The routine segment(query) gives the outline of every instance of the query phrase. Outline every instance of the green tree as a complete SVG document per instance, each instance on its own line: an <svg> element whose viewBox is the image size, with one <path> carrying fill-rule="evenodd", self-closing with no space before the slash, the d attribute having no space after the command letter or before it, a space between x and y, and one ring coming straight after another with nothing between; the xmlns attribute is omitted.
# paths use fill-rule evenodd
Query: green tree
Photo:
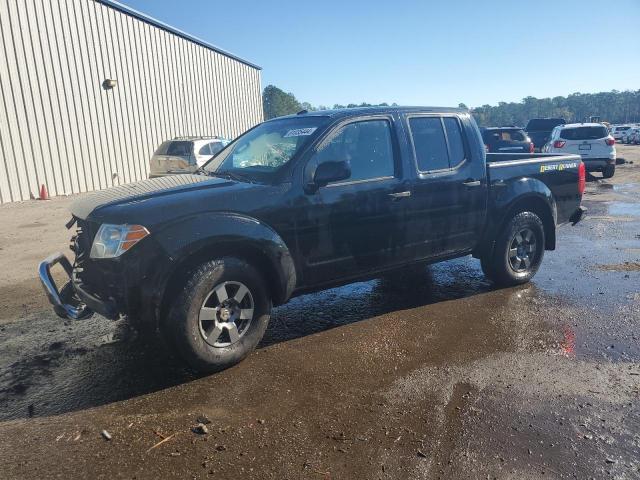
<svg viewBox="0 0 640 480"><path fill-rule="evenodd" d="M603 92L592 94L574 93L565 97L561 96L540 99L530 96L525 98L520 102L501 102L496 106L485 105L471 109L473 114L480 126L498 126L510 124L524 126L530 118L541 117L560 117L569 122L581 122L591 116L600 116L601 120L613 123L619 123L636 122L640 120L640 90L622 92L614 90L610 92Z"/></svg>
<svg viewBox="0 0 640 480"><path fill-rule="evenodd" d="M273 85L269 85L263 89L263 102L264 116L266 120L285 115L294 114L303 109L302 105L298 101L292 93L287 93Z"/></svg>

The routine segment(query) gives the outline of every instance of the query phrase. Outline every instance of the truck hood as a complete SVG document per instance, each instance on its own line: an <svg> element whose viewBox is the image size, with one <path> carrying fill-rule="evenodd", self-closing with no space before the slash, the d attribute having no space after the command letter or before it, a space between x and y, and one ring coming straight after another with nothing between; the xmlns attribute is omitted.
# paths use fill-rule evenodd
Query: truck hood
<svg viewBox="0 0 640 480"><path fill-rule="evenodd" d="M85 220L93 213L103 208L144 201L153 198L187 192L205 188L230 190L239 185L235 182L221 178L201 175L175 175L140 181L88 194L73 202L70 209L73 216Z"/></svg>

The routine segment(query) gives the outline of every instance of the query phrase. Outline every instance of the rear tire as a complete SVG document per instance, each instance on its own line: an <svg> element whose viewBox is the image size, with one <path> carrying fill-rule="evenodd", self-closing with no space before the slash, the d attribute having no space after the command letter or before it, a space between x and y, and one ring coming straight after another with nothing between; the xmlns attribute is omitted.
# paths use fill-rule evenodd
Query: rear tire
<svg viewBox="0 0 640 480"><path fill-rule="evenodd" d="M502 286L511 286L526 283L535 275L543 259L545 238L543 223L535 213L529 212L520 212L509 220L498 234L493 250L481 258L481 267L486 277L495 283Z"/></svg>
<svg viewBox="0 0 640 480"><path fill-rule="evenodd" d="M607 165L603 171L603 178L608 179L613 177L615 173L615 165Z"/></svg>
<svg viewBox="0 0 640 480"><path fill-rule="evenodd" d="M201 372L213 372L223 370L243 360L258 344L262 338L269 322L272 303L262 275L253 267L244 261L233 257L224 257L204 263L189 275L184 287L175 300L163 325L164 335L170 339L184 360L192 367Z"/></svg>

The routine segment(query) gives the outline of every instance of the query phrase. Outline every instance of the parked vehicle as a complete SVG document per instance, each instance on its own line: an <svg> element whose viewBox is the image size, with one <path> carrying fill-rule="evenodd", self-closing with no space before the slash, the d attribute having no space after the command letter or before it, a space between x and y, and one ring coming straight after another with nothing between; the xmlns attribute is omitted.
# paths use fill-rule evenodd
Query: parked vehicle
<svg viewBox="0 0 640 480"><path fill-rule="evenodd" d="M555 127L566 123L564 119L560 118L536 118L529 120L525 129L527 134L536 147L536 151L541 151L542 147L546 144L552 131Z"/></svg>
<svg viewBox="0 0 640 480"><path fill-rule="evenodd" d="M627 130L631 128L631 126L629 125L614 125L611 130L611 134L613 138L617 141L621 141L624 134Z"/></svg>
<svg viewBox="0 0 640 480"><path fill-rule="evenodd" d="M150 172L149 177L152 178L176 174L193 173L213 156L223 149L230 141L220 137L177 137L173 139L163 142L155 152L150 162Z"/></svg>
<svg viewBox="0 0 640 480"><path fill-rule="evenodd" d="M632 126L631 128L625 130L622 135L621 139L621 143L628 144L634 143L633 142L633 137L638 133L636 132L640 131L640 127L636 126Z"/></svg>
<svg viewBox="0 0 640 480"><path fill-rule="evenodd" d="M548 142L543 149L544 152L558 154L575 154L580 155L588 171L597 171L602 172L604 178L612 178L615 172L616 156L615 141L604 125L597 123L582 123L558 126L554 129Z"/></svg>
<svg viewBox="0 0 640 480"><path fill-rule="evenodd" d="M296 295L378 276L387 271L469 255L479 258L486 276L501 286L527 283L537 272L545 251L556 248L556 226L581 220L584 209L580 205L585 186L585 167L578 155L487 154L477 125L465 109L377 107L301 113L264 122L239 137L196 173L147 180L80 197L71 207L75 259L72 263L60 252L40 263L39 275L56 313L64 318L84 318L94 311L112 319L124 314L141 331L159 329L194 369L215 371L237 363L256 347L267 327L272 306L281 305ZM72 279L59 291L50 275L50 268L60 262Z"/></svg>
<svg viewBox="0 0 640 480"><path fill-rule="evenodd" d="M635 146L636 145L640 144L640 128L639 128L631 139L631 144L632 142Z"/></svg>
<svg viewBox="0 0 640 480"><path fill-rule="evenodd" d="M534 153L534 144L524 131L520 128L514 127L489 127L481 129L482 136L487 152L506 153Z"/></svg>

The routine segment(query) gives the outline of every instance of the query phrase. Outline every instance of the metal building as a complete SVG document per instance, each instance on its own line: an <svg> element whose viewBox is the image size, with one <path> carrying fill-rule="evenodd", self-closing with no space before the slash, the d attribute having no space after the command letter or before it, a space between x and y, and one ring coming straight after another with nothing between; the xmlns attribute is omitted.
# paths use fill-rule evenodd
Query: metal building
<svg viewBox="0 0 640 480"><path fill-rule="evenodd" d="M184 135L218 135L233 138L262 120L260 67L111 0L0 0L0 203L22 200L37 196L41 185L45 184L50 195L70 194L100 189L146 178L152 153L163 140Z"/></svg>

